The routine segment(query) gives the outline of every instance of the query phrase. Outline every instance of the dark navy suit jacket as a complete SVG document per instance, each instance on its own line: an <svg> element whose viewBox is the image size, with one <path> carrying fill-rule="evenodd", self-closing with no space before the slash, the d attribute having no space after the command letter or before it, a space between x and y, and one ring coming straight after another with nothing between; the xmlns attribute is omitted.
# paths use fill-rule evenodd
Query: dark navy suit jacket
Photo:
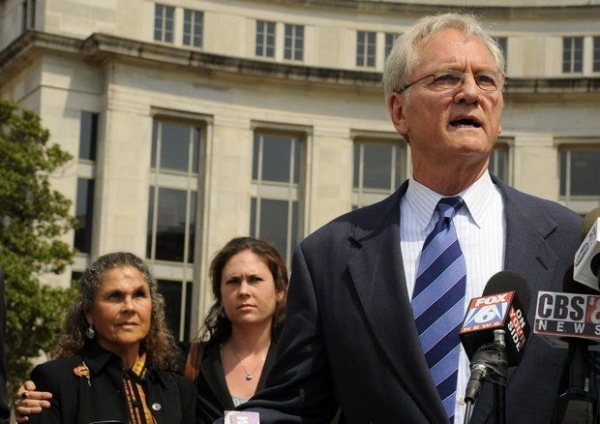
<svg viewBox="0 0 600 424"><path fill-rule="evenodd" d="M342 412L339 422L360 423L442 423L447 421L420 347L405 282L399 235L400 199L408 187L406 182L396 193L381 202L343 215L310 235L299 245L294 254L286 321L279 347L278 357L267 381L267 387L241 408L260 412L261 423L326 423L339 405ZM529 284L533 295L528 321L533 323L538 290L562 291L563 276L573 259L580 240L581 218L563 206L518 192L494 178L504 198L506 223L505 270L517 271ZM506 391L507 423L546 424L550 422L566 358L566 352L552 348L537 336L531 336L519 367L510 371ZM474 408L472 423L492 422L493 391L487 382Z"/></svg>

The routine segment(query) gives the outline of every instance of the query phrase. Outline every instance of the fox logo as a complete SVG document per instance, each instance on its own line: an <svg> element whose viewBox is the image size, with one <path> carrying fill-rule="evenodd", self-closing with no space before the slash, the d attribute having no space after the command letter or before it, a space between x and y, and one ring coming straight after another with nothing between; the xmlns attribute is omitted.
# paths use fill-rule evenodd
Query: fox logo
<svg viewBox="0 0 600 424"><path fill-rule="evenodd" d="M498 303L477 308L468 309L465 319L463 327L478 326L504 321L509 304L508 302L504 303Z"/></svg>

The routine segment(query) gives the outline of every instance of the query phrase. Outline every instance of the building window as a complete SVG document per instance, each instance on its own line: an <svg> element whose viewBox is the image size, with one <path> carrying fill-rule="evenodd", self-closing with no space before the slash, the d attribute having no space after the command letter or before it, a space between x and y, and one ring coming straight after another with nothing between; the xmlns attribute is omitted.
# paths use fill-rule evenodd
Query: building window
<svg viewBox="0 0 600 424"><path fill-rule="evenodd" d="M596 37L593 37L593 72L600 72L600 36Z"/></svg>
<svg viewBox="0 0 600 424"><path fill-rule="evenodd" d="M285 28L284 51L284 59L288 60L301 61L303 60L304 32L304 26L298 25L286 24L284 30Z"/></svg>
<svg viewBox="0 0 600 424"><path fill-rule="evenodd" d="M489 167L489 172L497 177L501 180L508 184L508 146L504 144L497 144L492 151L490 156Z"/></svg>
<svg viewBox="0 0 600 424"><path fill-rule="evenodd" d="M203 35L203 12L185 9L184 12L183 41L183 45L197 47L199 48L202 47Z"/></svg>
<svg viewBox="0 0 600 424"><path fill-rule="evenodd" d="M98 135L98 122L99 114L85 111L80 114L79 160L78 169L77 189L75 201L75 214L78 221L78 224L75 230L74 245L78 252L87 254L91 253L92 238L93 230L92 225L93 221L95 176L95 165Z"/></svg>
<svg viewBox="0 0 600 424"><path fill-rule="evenodd" d="M391 51L394 43L396 39L400 34L394 33L385 33L385 50L384 52L386 59L387 57Z"/></svg>
<svg viewBox="0 0 600 424"><path fill-rule="evenodd" d="M285 134L273 134L260 131L254 133L253 154L252 185L253 192L251 202L251 235L271 241L289 265L291 261L291 257L294 246L299 242L301 235L301 219L300 215L303 189L301 179L304 143L302 139L297 136Z"/></svg>
<svg viewBox="0 0 600 424"><path fill-rule="evenodd" d="M185 263L193 263L195 235L196 197L196 192L162 187L153 186L150 192L149 228L148 235L147 252L152 259Z"/></svg>
<svg viewBox="0 0 600 424"><path fill-rule="evenodd" d="M153 131L151 166L152 167L154 184L150 187L150 195L147 249L147 255L150 259L183 263L193 263L194 253L200 138L200 129L191 125L171 122L155 121Z"/></svg>
<svg viewBox="0 0 600 424"><path fill-rule="evenodd" d="M578 73L582 72L583 66L583 37L563 37L563 73Z"/></svg>
<svg viewBox="0 0 600 424"><path fill-rule="evenodd" d="M95 179L77 178L77 189L75 211L76 217L78 224L75 230L74 246L78 252L87 254L91 253L92 233L93 205Z"/></svg>
<svg viewBox="0 0 600 424"><path fill-rule="evenodd" d="M22 20L21 24L22 28L22 33L29 29L35 29L36 2L36 0L24 0L22 3Z"/></svg>
<svg viewBox="0 0 600 424"><path fill-rule="evenodd" d="M561 180L560 189L560 195L570 197L587 197L591 196L600 198L600 146L593 148L587 148L569 149L561 150L560 155Z"/></svg>
<svg viewBox="0 0 600 424"><path fill-rule="evenodd" d="M600 145L592 146L567 146L560 149L560 198L572 209L580 213L585 213L595 207L600 205Z"/></svg>
<svg viewBox="0 0 600 424"><path fill-rule="evenodd" d="M376 38L376 32L357 31L357 48L356 65L360 67L375 67Z"/></svg>
<svg viewBox="0 0 600 424"><path fill-rule="evenodd" d="M198 187L202 171L200 161L201 150L203 145L201 126L192 123L156 118L153 124L151 161L151 183L149 195L146 256L155 264L155 271L161 293L165 296L169 323L174 334L181 339L186 339L189 335L189 316L191 309L191 294L194 278L194 265L197 235L198 209Z"/></svg>
<svg viewBox="0 0 600 424"><path fill-rule="evenodd" d="M267 57L273 58L275 55L275 22L257 21L256 24L256 48L255 52L256 56Z"/></svg>
<svg viewBox="0 0 600 424"><path fill-rule="evenodd" d="M353 209L371 204L383 199L393 193L407 177L407 157L404 143L373 140L359 138L354 142L353 177Z"/></svg>
<svg viewBox="0 0 600 424"><path fill-rule="evenodd" d="M97 138L99 113L83 112L82 111L81 116L79 152L79 159L94 161L96 160Z"/></svg>
<svg viewBox="0 0 600 424"><path fill-rule="evenodd" d="M180 340L190 340L190 336L192 299L192 294L193 286L192 282L183 282L176 280L157 279L159 293L162 295L165 301L165 313L168 326L174 335ZM189 311L183 315L182 311Z"/></svg>
<svg viewBox="0 0 600 424"><path fill-rule="evenodd" d="M154 39L156 41L171 43L173 42L174 24L174 16L175 8L171 6L167 6L159 4L155 4Z"/></svg>
<svg viewBox="0 0 600 424"><path fill-rule="evenodd" d="M505 63L504 64L504 71L506 71L507 70L508 62L507 63L508 57L508 41L507 37L494 37L503 55Z"/></svg>

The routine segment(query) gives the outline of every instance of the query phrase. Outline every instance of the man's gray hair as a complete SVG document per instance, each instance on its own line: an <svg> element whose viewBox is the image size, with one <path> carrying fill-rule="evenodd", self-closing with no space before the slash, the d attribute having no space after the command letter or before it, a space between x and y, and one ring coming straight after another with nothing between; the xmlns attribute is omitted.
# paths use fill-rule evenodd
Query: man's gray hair
<svg viewBox="0 0 600 424"><path fill-rule="evenodd" d="M504 56L498 44L489 34L473 14L446 13L421 18L417 23L406 31L398 35L384 64L383 79L383 85L386 102L391 93L401 89L408 84L413 72L420 65L420 54L419 45L425 39L446 29L456 29L480 39L486 46L492 55L499 72L503 72L505 64Z"/></svg>

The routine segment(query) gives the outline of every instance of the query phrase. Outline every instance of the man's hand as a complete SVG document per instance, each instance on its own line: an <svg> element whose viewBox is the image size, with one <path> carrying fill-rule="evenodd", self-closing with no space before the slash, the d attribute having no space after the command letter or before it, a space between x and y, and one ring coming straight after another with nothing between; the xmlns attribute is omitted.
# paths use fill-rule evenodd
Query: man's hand
<svg viewBox="0 0 600 424"><path fill-rule="evenodd" d="M52 394L48 392L43 392L35 391L36 387L34 383L28 380L20 386L14 398L13 403L17 423L25 423L29 421L29 415L33 415L41 413L42 410L50 407L49 399L52 399Z"/></svg>

